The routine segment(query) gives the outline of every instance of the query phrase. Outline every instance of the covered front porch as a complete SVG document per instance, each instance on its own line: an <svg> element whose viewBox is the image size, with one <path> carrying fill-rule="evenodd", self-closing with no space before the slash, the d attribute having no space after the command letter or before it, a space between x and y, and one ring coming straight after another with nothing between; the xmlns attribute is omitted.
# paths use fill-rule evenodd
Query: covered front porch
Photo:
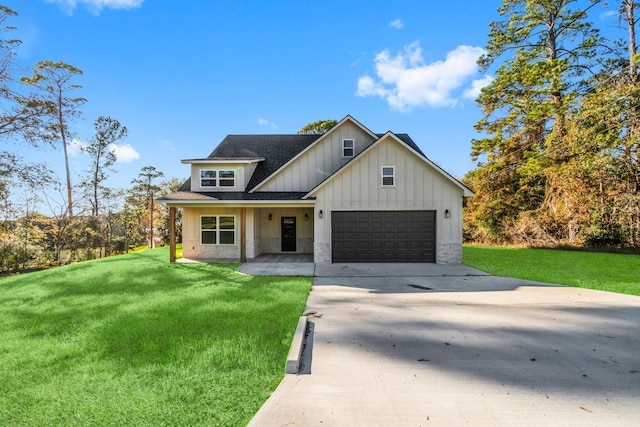
<svg viewBox="0 0 640 427"><path fill-rule="evenodd" d="M183 228L182 232L183 258L196 261L223 262L231 261L250 262L291 262L314 263L314 208L312 200L303 203L258 204L254 203L236 204L225 203L204 205L170 206L171 223L170 238L170 261L175 262L175 208L182 207Z"/></svg>

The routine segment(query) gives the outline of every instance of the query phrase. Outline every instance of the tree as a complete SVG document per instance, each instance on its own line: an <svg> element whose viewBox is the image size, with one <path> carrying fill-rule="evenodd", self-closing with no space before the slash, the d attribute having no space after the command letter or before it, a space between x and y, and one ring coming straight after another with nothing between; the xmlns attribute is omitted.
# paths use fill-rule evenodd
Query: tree
<svg viewBox="0 0 640 427"><path fill-rule="evenodd" d="M327 119L329 120L319 120L308 124L298 131L298 134L324 134L338 123L336 120Z"/></svg>
<svg viewBox="0 0 640 427"><path fill-rule="evenodd" d="M152 166L144 166L141 170L137 178L133 179L130 183L134 184L133 191L138 194L144 196L144 201L148 204L149 224L149 244L150 248L154 248L154 222L155 196L162 188L154 184L154 180L165 175Z"/></svg>
<svg viewBox="0 0 640 427"><path fill-rule="evenodd" d="M75 77L84 74L81 70L67 63L46 60L38 62L31 77L22 77L21 81L38 89L40 96L35 102L46 111L48 120L44 140L54 145L57 140L63 147L65 165L68 215L73 218L73 205L72 186L67 148L72 138L72 133L69 126L72 121L79 117L80 113L79 108L86 102L86 98L70 96L72 92L82 87L72 82Z"/></svg>
<svg viewBox="0 0 640 427"><path fill-rule="evenodd" d="M587 10L600 1L590 1L585 9L574 11L569 7L576 4L575 0L504 0L497 12L506 19L491 23L486 54L480 58L479 65L486 71L500 60L494 79L481 93L477 100L484 114L475 129L487 136L472 142L472 158L480 161L478 169L467 177L478 197L469 206L482 227L490 227L485 234L504 235L504 227L516 225L522 221L534 221L540 226L545 217L541 210L550 209L548 190L558 184L559 175L553 173L553 167L566 161L569 155L565 140L567 116L576 103L584 75L597 65L596 57L599 46L604 45L598 32L587 19ZM554 240L563 232L542 226L541 233Z"/></svg>
<svg viewBox="0 0 640 427"><path fill-rule="evenodd" d="M24 93L25 86L15 79L14 74L19 68L14 61L16 50L20 45L21 41L9 35L17 28L8 24L9 20L18 16L17 12L0 4L0 138L8 142L18 142L25 141L30 144L37 145L41 131L45 109L33 94ZM36 165L26 164L20 156L5 150L0 150L0 202L7 203L9 198L10 188L9 182L15 177L17 182L23 182L33 178L32 171L34 167L43 172L42 177L48 180L50 171L42 165Z"/></svg>
<svg viewBox="0 0 640 427"><path fill-rule="evenodd" d="M127 136L127 128L122 126L119 121L108 117L101 116L95 121L94 126L96 133L87 146L81 149L90 156L89 182L91 186L92 193L91 197L92 213L93 216L98 216L100 212L100 205L99 190L102 182L108 178L107 172L115 163L117 159L115 153L111 148L114 143Z"/></svg>
<svg viewBox="0 0 640 427"><path fill-rule="evenodd" d="M179 179L174 177L161 183L161 190L160 194L164 196L178 191L185 180ZM167 205L162 205L162 209L163 241L168 244L170 239L169 232L171 224L170 223L170 209ZM175 231L176 239L177 243L182 241L182 209L176 208Z"/></svg>

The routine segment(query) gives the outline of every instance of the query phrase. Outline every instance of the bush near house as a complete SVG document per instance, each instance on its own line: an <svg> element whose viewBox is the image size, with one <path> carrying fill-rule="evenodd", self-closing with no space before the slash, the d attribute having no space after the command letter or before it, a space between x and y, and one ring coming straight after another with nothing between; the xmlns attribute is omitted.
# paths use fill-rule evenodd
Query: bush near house
<svg viewBox="0 0 640 427"><path fill-rule="evenodd" d="M282 379L291 338L304 307L311 283L311 278L245 276L234 272L235 264L173 264L168 262L168 247L80 263L43 271L0 278L0 419L3 425L129 425L146 426L169 425L245 425Z"/></svg>

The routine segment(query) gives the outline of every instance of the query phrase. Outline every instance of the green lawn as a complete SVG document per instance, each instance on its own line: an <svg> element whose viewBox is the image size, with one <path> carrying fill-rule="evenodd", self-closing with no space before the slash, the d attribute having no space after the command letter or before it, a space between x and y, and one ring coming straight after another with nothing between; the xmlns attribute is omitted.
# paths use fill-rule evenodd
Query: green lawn
<svg viewBox="0 0 640 427"><path fill-rule="evenodd" d="M293 333L306 302L312 278L246 276L234 272L235 264L169 264L168 248L151 250L0 279L0 424L10 426L79 425L85 426L126 425L146 426L245 425L283 378L286 358Z"/></svg>
<svg viewBox="0 0 640 427"><path fill-rule="evenodd" d="M463 249L463 260L465 264L495 275L599 290L636 295L640 295L640 255L590 252L547 249L518 248L465 245Z"/></svg>

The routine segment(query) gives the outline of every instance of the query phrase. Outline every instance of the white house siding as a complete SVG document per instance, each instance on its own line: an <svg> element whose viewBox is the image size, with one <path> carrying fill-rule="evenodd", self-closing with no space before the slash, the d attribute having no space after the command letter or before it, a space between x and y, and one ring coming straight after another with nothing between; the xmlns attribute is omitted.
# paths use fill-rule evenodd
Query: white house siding
<svg viewBox="0 0 640 427"><path fill-rule="evenodd" d="M191 259L224 260L232 260L236 261L240 259L240 232L241 212L240 208L202 207L204 208L183 208L183 257ZM200 227L201 223L200 216L209 216L212 215L220 215L235 216L236 220L235 244L231 245L205 245L201 244L201 232Z"/></svg>
<svg viewBox="0 0 640 427"><path fill-rule="evenodd" d="M314 258L316 263L331 263L330 245L331 241L331 211L404 210L436 210L436 263L461 263L462 254L462 207L463 191L415 154L390 137L381 141L370 151L356 161L313 194L316 198L315 213L315 227ZM395 188L383 188L381 184L381 166L395 166ZM445 218L444 211L450 210L450 218ZM321 209L324 217L319 219Z"/></svg>
<svg viewBox="0 0 640 427"><path fill-rule="evenodd" d="M342 157L342 139L353 139L355 156L373 143L374 138L352 122L346 120L340 127L326 135L324 139L297 158L276 176L272 178L269 182L258 190L263 191L309 191L353 158Z"/></svg>

